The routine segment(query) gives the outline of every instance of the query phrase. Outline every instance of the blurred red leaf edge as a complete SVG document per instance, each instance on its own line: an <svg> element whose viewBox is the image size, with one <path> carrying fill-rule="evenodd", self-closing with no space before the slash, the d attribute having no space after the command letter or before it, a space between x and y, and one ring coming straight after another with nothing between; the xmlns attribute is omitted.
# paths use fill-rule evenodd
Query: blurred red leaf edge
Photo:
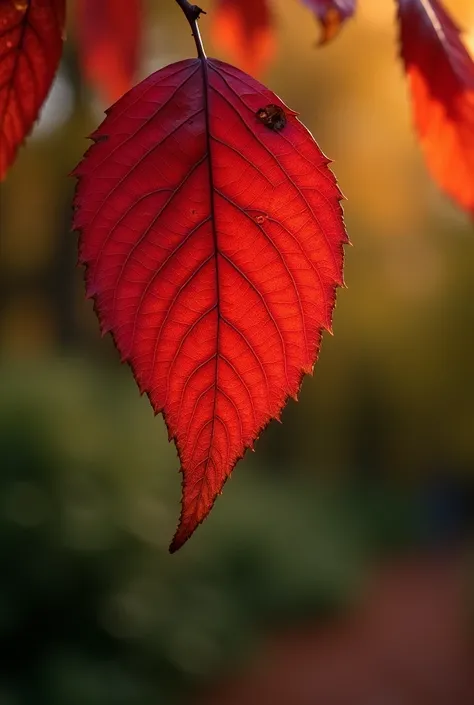
<svg viewBox="0 0 474 705"><path fill-rule="evenodd" d="M8 169L15 159L18 149L30 132L50 89L59 64L62 52L65 17L65 0L25 0L21 2L2 0L0 4L0 181L5 177Z"/></svg>

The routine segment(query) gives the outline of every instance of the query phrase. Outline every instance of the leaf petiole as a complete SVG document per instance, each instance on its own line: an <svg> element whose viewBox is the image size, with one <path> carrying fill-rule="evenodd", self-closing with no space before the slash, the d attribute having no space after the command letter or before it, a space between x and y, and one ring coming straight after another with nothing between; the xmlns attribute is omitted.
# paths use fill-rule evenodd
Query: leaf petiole
<svg viewBox="0 0 474 705"><path fill-rule="evenodd" d="M188 0L176 0L186 17L191 27L193 37L196 45L198 56L201 59L206 59L206 55L204 49L197 21L200 17L201 14L206 14L206 12L196 5L192 5Z"/></svg>

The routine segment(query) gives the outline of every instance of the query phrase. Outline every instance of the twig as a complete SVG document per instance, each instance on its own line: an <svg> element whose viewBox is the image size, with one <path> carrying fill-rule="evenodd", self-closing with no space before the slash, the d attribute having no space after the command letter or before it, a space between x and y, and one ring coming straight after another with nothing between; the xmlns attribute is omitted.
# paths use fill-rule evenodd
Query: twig
<svg viewBox="0 0 474 705"><path fill-rule="evenodd" d="M196 5L192 5L188 0L176 0L177 4L179 5L186 17L191 27L193 37L196 45L198 56L201 59L205 59L206 57L202 41L197 22L201 14L206 14L206 12Z"/></svg>

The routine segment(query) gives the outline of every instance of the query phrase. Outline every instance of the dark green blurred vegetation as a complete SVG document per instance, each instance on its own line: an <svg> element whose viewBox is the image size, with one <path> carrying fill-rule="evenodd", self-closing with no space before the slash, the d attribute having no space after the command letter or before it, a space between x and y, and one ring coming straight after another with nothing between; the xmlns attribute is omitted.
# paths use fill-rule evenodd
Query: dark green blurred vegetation
<svg viewBox="0 0 474 705"><path fill-rule="evenodd" d="M280 424L272 424L238 468L208 519L183 550L171 558L166 550L178 519L180 482L175 449L168 444L162 419L155 419L146 399L140 399L128 368L121 367L110 338L101 339L91 304L83 298L82 273L76 269L76 237L69 232L73 181L65 177L88 146L84 138L101 119L101 111L78 77L72 29L61 71L62 89L52 103L57 125L43 121L0 190L0 338L2 347L0 386L0 705L155 705L186 701L190 693L251 658L264 634L288 623L325 620L356 602L374 565L409 550L472 543L474 467L474 282L474 234L472 224L436 191L426 174L411 131L405 89L395 55L393 15L380 11L382 0L364 0L365 13L325 52L315 52L316 29L302 6L289 13L289 3L278 3L280 52L265 81L298 112L331 158L347 198L346 219L354 248L346 249L346 290L339 291L333 338L326 336L314 379L305 380L299 405L290 403ZM171 2L152 4L143 47L143 74L189 54L193 48L181 17ZM452 8L467 21L468 2L451 3Z"/></svg>
<svg viewBox="0 0 474 705"><path fill-rule="evenodd" d="M83 704L171 703L246 659L268 629L312 618L325 618L350 607L360 594L369 565L384 555L402 552L407 546L431 544L440 528L446 541L462 530L468 498L449 491L438 495L432 485L432 503L426 501L427 482L418 485L418 492L406 493L397 482L384 479L322 481L318 470L294 464L290 472L276 472L263 458L253 458L239 468L214 510L212 520L205 523L187 547L173 558L166 552L178 512L178 486L175 455L163 432L121 370L100 368L72 360L3 366L0 414L0 558L3 571L0 586L0 637L2 648L0 703Z"/></svg>

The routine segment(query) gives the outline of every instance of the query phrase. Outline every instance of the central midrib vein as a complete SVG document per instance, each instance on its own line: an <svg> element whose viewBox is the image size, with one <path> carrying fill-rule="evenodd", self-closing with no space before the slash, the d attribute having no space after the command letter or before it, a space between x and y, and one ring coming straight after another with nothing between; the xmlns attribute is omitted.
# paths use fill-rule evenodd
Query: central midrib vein
<svg viewBox="0 0 474 705"><path fill-rule="evenodd" d="M215 259L215 279L217 318L216 337L216 343L215 370L214 374L215 380L211 432L208 455L205 466L206 471L211 455L212 446L214 438L215 421L217 402L220 347L219 343L220 337L220 321L221 317L220 306L219 263L219 254L216 221L215 196L213 173L213 168L210 123L209 94L209 79L207 58L200 57L203 82L204 110L205 116L206 144L206 149L208 160L208 172L211 222Z"/></svg>

